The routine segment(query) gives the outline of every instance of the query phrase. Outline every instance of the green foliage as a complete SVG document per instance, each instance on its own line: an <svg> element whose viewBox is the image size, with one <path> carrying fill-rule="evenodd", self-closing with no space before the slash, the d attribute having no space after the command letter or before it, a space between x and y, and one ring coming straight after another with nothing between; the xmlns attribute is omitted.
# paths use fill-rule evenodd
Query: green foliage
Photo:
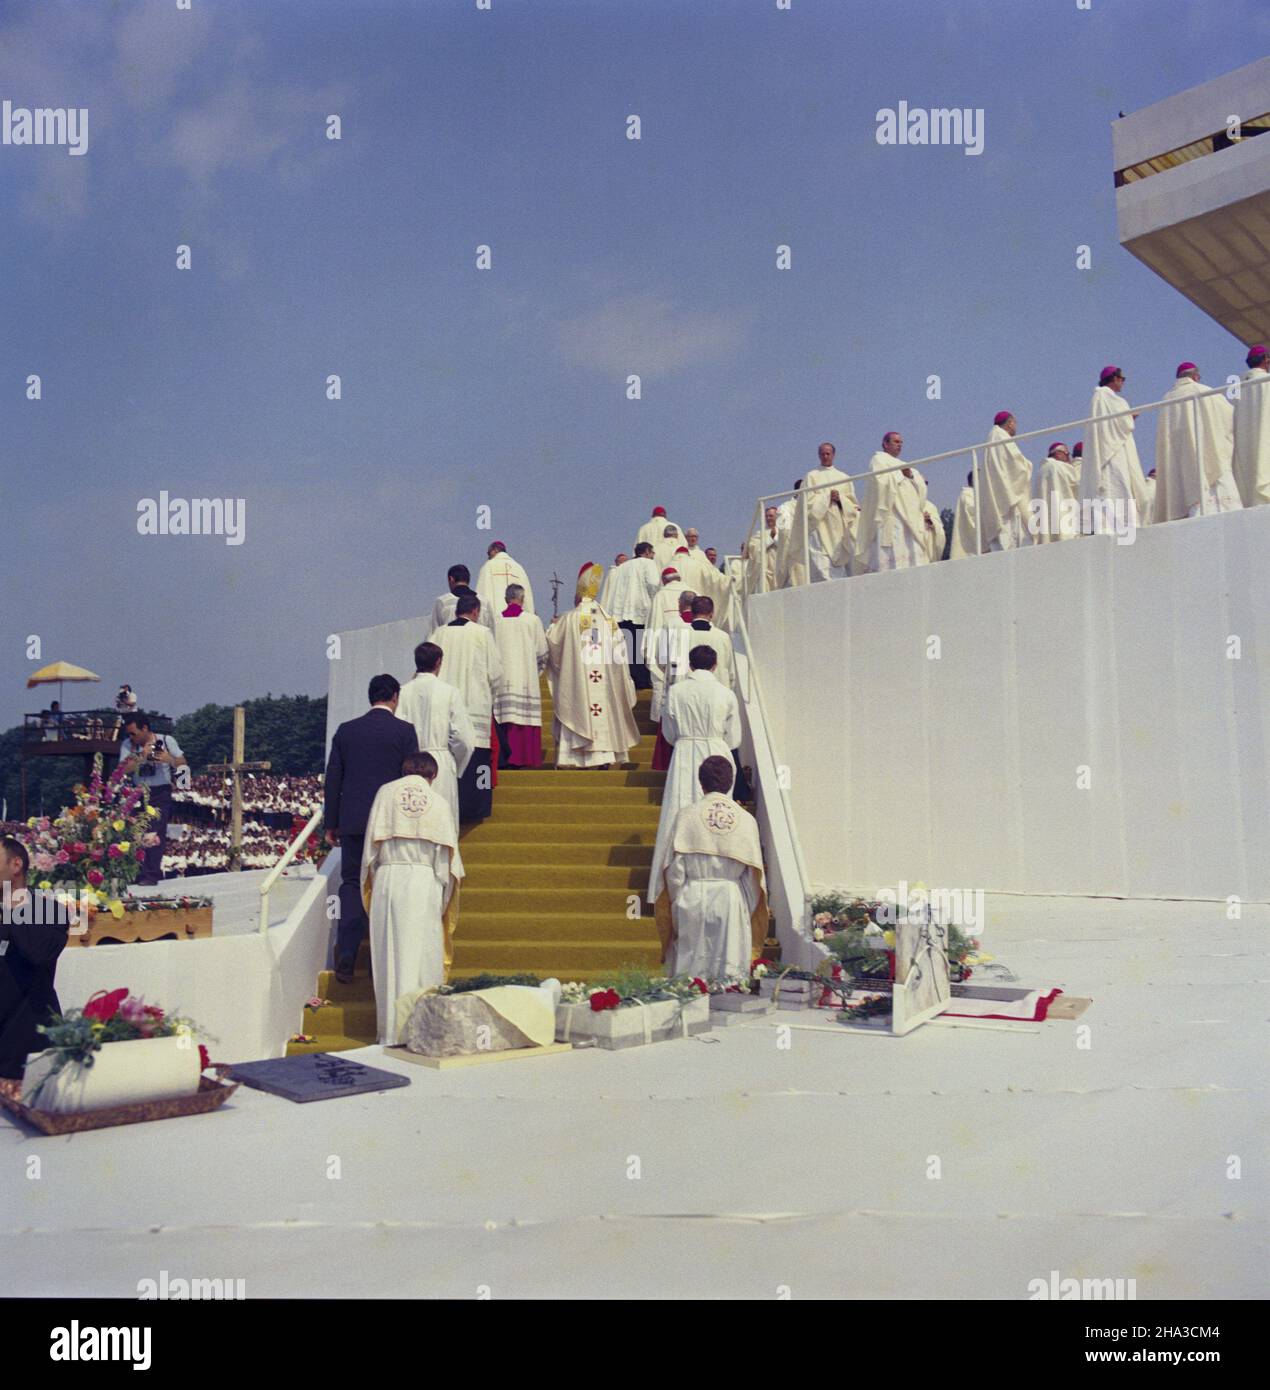
<svg viewBox="0 0 1270 1390"><path fill-rule="evenodd" d="M542 982L539 977L529 974L502 975L483 973L464 979L456 980L440 988L437 993L450 994L457 994L502 986L521 986L538 987Z"/></svg>
<svg viewBox="0 0 1270 1390"><path fill-rule="evenodd" d="M246 761L270 761L273 774L298 775L321 773L324 764L327 697L269 696L244 702L246 735L245 752ZM229 762L232 754L233 706L208 704L176 720L175 735L195 775L201 774L210 763Z"/></svg>
<svg viewBox="0 0 1270 1390"><path fill-rule="evenodd" d="M27 815L56 815L74 800L72 789L75 784L86 780L85 762L78 758L39 757L27 761ZM21 725L0 733L0 798L7 799L9 820L21 819L21 766L20 751L24 742L24 731Z"/></svg>

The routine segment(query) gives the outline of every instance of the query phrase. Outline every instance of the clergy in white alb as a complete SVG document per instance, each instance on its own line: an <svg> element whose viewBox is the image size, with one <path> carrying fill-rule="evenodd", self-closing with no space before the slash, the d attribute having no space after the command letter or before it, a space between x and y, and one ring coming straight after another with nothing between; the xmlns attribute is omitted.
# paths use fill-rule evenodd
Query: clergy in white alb
<svg viewBox="0 0 1270 1390"><path fill-rule="evenodd" d="M1154 521L1159 522L1240 509L1242 505L1233 475L1233 409L1220 390L1210 395L1200 382L1200 371L1192 362L1183 362L1177 369L1175 384L1163 399L1168 402L1158 413L1155 454L1156 482Z"/></svg>
<svg viewBox="0 0 1270 1390"><path fill-rule="evenodd" d="M813 583L849 575L855 543L860 507L852 484L845 473L835 466L836 450L833 444L824 442L818 448L818 466L806 474L798 498L807 509L807 567ZM801 518L796 515L794 521L794 544L801 549Z"/></svg>
<svg viewBox="0 0 1270 1390"><path fill-rule="evenodd" d="M674 524L669 521L664 507L658 506L653 508L651 518L641 526L636 537L636 546L641 542L647 541L656 547L663 539L665 527ZM682 536L682 528L676 527L677 532Z"/></svg>
<svg viewBox="0 0 1270 1390"><path fill-rule="evenodd" d="M445 798L433 786L437 763L429 753L419 752L405 757L402 778L384 784L377 792L368 817L362 863L362 897L368 914L372 970L376 1000L377 1040L385 1046L399 1043L397 1000L402 996L444 984L452 958L452 937L457 923L459 882L464 875L455 825Z"/></svg>
<svg viewBox="0 0 1270 1390"><path fill-rule="evenodd" d="M491 813L493 784L490 752L495 736L493 725L493 701L502 679L502 667L495 639L480 622L481 601L474 595L466 595L458 600L455 621L437 630L432 640L443 649L446 679L460 691L472 721L476 745L466 770L459 778L460 819L481 820Z"/></svg>
<svg viewBox="0 0 1270 1390"><path fill-rule="evenodd" d="M857 533L857 548L853 572L859 574L879 572L928 564L927 518L924 510L927 488L925 479L915 468L905 465L900 468L903 440L898 432L890 431L883 437L882 448L870 458L871 475L865 482Z"/></svg>
<svg viewBox="0 0 1270 1390"><path fill-rule="evenodd" d="M1243 505L1247 508L1270 503L1270 372L1267 361L1267 347L1259 344L1249 350L1246 360L1249 369L1242 377L1234 404L1234 451L1233 472Z"/></svg>
<svg viewBox="0 0 1270 1390"><path fill-rule="evenodd" d="M1081 531L1078 492L1081 468L1080 462L1071 459L1066 443L1056 442L1050 445L1047 457L1034 472L1029 526L1036 544L1051 543L1078 537Z"/></svg>
<svg viewBox="0 0 1270 1390"><path fill-rule="evenodd" d="M673 524L665 527L663 535L654 544L654 558L659 570L675 563L674 557L680 549L687 550L682 533Z"/></svg>
<svg viewBox="0 0 1270 1390"><path fill-rule="evenodd" d="M580 569L574 608L554 621L547 633L549 672L555 713L554 728L557 750L557 767L583 768L600 767L623 763L639 737L632 712L636 701L621 630L596 600L602 573L601 566L589 562Z"/></svg>
<svg viewBox="0 0 1270 1390"><path fill-rule="evenodd" d="M1132 515L1139 522L1146 514L1147 490L1134 436L1134 420L1131 410L1120 394L1125 382L1125 375L1117 366L1107 366L1101 371L1088 413L1092 418L1087 426L1078 494L1082 510L1082 531L1098 534L1122 534Z"/></svg>
<svg viewBox="0 0 1270 1390"><path fill-rule="evenodd" d="M696 594L710 597L714 605L714 620L719 627L731 630L732 585L727 576L711 564L702 549L681 551L674 556L672 562L677 569L685 586Z"/></svg>
<svg viewBox="0 0 1270 1390"><path fill-rule="evenodd" d="M748 976L754 959L761 954L768 926L762 851L756 820L729 795L733 770L729 761L714 754L703 762L697 773L702 795L679 811L669 837L669 849L657 895L655 914L667 973L714 981Z"/></svg>
<svg viewBox="0 0 1270 1390"><path fill-rule="evenodd" d="M611 569L605 578L600 600L600 607L618 623L627 640L631 674L636 690L650 689L651 679L645 660L644 647L651 605L660 585L659 571L653 559L653 544L642 540L636 544L634 557Z"/></svg>
<svg viewBox="0 0 1270 1390"><path fill-rule="evenodd" d="M521 584L508 584L505 594L506 605L496 623L495 636L503 677L494 695L494 715L500 746L499 768L542 767L541 723L542 717L540 676L547 663L547 644L541 620L522 606L525 595Z"/></svg>
<svg viewBox="0 0 1270 1390"><path fill-rule="evenodd" d="M644 639L644 655L650 671L652 698L650 717L655 721L659 719L663 694L656 671L666 660L664 648L667 638L658 634L662 629L677 626L680 621L680 600L685 593L696 593L689 590L674 566L666 566L660 572L661 587L654 594L650 607Z"/></svg>
<svg viewBox="0 0 1270 1390"><path fill-rule="evenodd" d="M955 511L952 538L950 548L950 559L968 558L978 553L976 539L974 475L973 470L967 473L967 485L961 489Z"/></svg>
<svg viewBox="0 0 1270 1390"><path fill-rule="evenodd" d="M800 586L807 582L807 567L801 536L801 515L799 497L803 479L795 480L793 495L781 503L777 509L776 575L778 588ZM795 526L797 522L798 534L795 539Z"/></svg>
<svg viewBox="0 0 1270 1390"><path fill-rule="evenodd" d="M946 533L941 514L937 506L928 498L923 504L923 513L930 523L925 532L925 550L928 564L942 561L946 537Z"/></svg>
<svg viewBox="0 0 1270 1390"><path fill-rule="evenodd" d="M506 604L505 594L508 586L514 584L522 587L524 595L519 604L525 612L532 615L536 612L532 588L525 569L509 555L503 541L493 541L487 549L488 559L482 566L477 578L476 591L481 600L483 613L488 612L495 620L491 625L496 634L497 628L497 616Z"/></svg>
<svg viewBox="0 0 1270 1390"><path fill-rule="evenodd" d="M470 572L465 565L457 564L450 567L447 573L448 592L439 596L434 603L430 618L425 625L424 640L430 640L436 631L454 620L458 599L470 595L475 596L476 591L470 587ZM481 623L493 634L493 611L488 613L482 612Z"/></svg>
<svg viewBox="0 0 1270 1390"><path fill-rule="evenodd" d="M662 734L673 749L662 795L661 810L647 896L649 903L656 903L660 888L660 873L669 857L672 831L678 811L695 800L698 794L697 772L704 758L718 754L732 763L732 750L739 747L741 739L739 705L735 694L717 681L715 670L717 659L714 648L703 645L692 648L689 654L690 672L668 691L662 722Z"/></svg>
<svg viewBox="0 0 1270 1390"><path fill-rule="evenodd" d="M415 676L401 687L396 715L414 726L420 749L433 756L438 768L433 785L435 791L445 799L455 825L459 823L458 778L465 772L476 745L475 732L461 692L440 676L444 653L440 646L432 642L422 642L414 648Z"/></svg>
<svg viewBox="0 0 1270 1390"><path fill-rule="evenodd" d="M653 676L658 720L664 712L669 692L678 681L686 677L690 670L689 655L692 648L705 644L715 649L717 660L715 675L721 684L736 693L736 675L733 637L713 624L713 603L710 597L685 591L680 597L679 621L659 628L654 641L649 644L650 671ZM668 766L671 749L666 745L665 759ZM662 770L655 761L652 770Z"/></svg>
<svg viewBox="0 0 1270 1390"><path fill-rule="evenodd" d="M1030 541L1028 530L1028 505L1031 497L1032 465L1013 441L1017 426L1012 413L1004 410L997 413L985 447L980 486L980 530L984 552L1015 549Z"/></svg>
<svg viewBox="0 0 1270 1390"><path fill-rule="evenodd" d="M776 565L778 540L778 508L769 505L765 510L762 524L749 538L745 544L743 554L745 585L748 593L770 592L777 587Z"/></svg>

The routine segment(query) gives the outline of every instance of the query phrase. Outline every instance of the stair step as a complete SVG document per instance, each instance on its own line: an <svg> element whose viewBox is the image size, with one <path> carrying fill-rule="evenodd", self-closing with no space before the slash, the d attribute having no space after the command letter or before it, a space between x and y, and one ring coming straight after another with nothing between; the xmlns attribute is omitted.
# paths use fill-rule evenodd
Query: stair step
<svg viewBox="0 0 1270 1390"><path fill-rule="evenodd" d="M543 978L575 979L582 975L610 974L625 964L651 968L659 963L661 952L660 941L653 935L646 939L602 944L565 941L533 941L515 940L465 943L455 940L455 974L471 975L488 971L492 973L531 973Z"/></svg>
<svg viewBox="0 0 1270 1390"><path fill-rule="evenodd" d="M571 866L651 866L655 837L644 837L637 842L614 846L607 838L585 841L574 838L572 843L544 843L540 841L505 841L497 837L473 838L470 833L461 839L461 850L465 868L471 870L480 869L483 875L490 868L514 870L526 867L545 870L558 876L561 871L572 872Z"/></svg>
<svg viewBox="0 0 1270 1390"><path fill-rule="evenodd" d="M322 1052L335 1052L360 1048L374 1043L375 1039L373 1035L368 1038L358 1038L334 1035L319 1037L312 1043L301 1044L288 1042L286 1056L307 1055Z"/></svg>
<svg viewBox="0 0 1270 1390"><path fill-rule="evenodd" d="M496 803L495 815L501 815L506 807L523 804L539 807L562 805L611 806L616 809L647 804L660 805L662 790L660 786L629 786L618 783L592 784L589 777L572 778L561 775L549 783L524 784L517 775L501 779L495 793Z"/></svg>
<svg viewBox="0 0 1270 1390"><path fill-rule="evenodd" d="M624 885L579 887L568 881L568 886L550 889L503 886L500 874L498 886L485 886L476 882L461 891L460 922L472 914L510 913L534 919L566 917L576 913L593 916L598 924L615 917L626 917L631 900L641 901L641 891Z"/></svg>
<svg viewBox="0 0 1270 1390"><path fill-rule="evenodd" d="M570 778L567 785L571 787L589 786L622 787L663 787L666 773L629 769L587 769L584 778ZM499 793L506 787L536 786L542 788L553 788L559 784L562 775L569 774L570 769L545 768L508 770L505 781L500 773Z"/></svg>
<svg viewBox="0 0 1270 1390"><path fill-rule="evenodd" d="M632 826L641 828L650 822L656 827L660 808L658 804L645 801L634 801L630 805L601 803L583 806L571 801L544 804L534 801L499 801L497 791L494 814L484 824L511 825L525 822L567 824L584 819L587 823L600 824L616 830Z"/></svg>
<svg viewBox="0 0 1270 1390"><path fill-rule="evenodd" d="M461 910L457 931L454 938L456 950L460 942L487 944L493 942L518 940L530 943L557 940L606 945L624 940L652 939L655 933L650 907L641 902L640 906L647 914L633 919L626 916L625 912L601 915L594 912L570 913L543 913L531 916L515 912L487 912L468 914Z"/></svg>
<svg viewBox="0 0 1270 1390"><path fill-rule="evenodd" d="M575 823L564 823L523 820L513 823L499 823L497 818L464 828L460 839L460 848L465 858L469 844L522 844L532 841L555 845L559 842L600 844L606 846L654 845L658 820L655 815L644 824L633 828L623 819L613 824L594 817Z"/></svg>
<svg viewBox="0 0 1270 1390"><path fill-rule="evenodd" d="M528 863L509 863L506 854L473 860L465 853L465 866L469 871L462 890L464 910L474 894L489 891L516 891L526 895L538 893L548 900L563 889L620 891L641 890L647 883L651 859L651 848L648 857L642 863L622 864L593 863L576 864L545 863L532 857Z"/></svg>

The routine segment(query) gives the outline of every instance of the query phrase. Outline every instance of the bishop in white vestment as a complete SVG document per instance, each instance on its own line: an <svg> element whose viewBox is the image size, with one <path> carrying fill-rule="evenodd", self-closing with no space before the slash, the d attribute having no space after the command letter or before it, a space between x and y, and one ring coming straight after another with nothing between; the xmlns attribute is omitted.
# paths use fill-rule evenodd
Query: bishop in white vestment
<svg viewBox="0 0 1270 1390"><path fill-rule="evenodd" d="M500 743L500 767L540 767L542 763L541 729L542 719L540 676L547 663L547 645L541 619L522 608L523 588L518 584L509 584L506 590L506 606L497 619L495 636L502 668L502 679L494 698L494 715Z"/></svg>
<svg viewBox="0 0 1270 1390"><path fill-rule="evenodd" d="M1222 393L1205 395L1197 366L1186 361L1178 366L1175 384L1163 399L1170 403L1158 412L1155 456L1156 484L1154 521L1159 522L1240 509L1242 505L1233 475L1233 409Z"/></svg>
<svg viewBox="0 0 1270 1390"><path fill-rule="evenodd" d="M748 976L753 959L760 955L768 926L763 863L757 821L729 795L733 770L728 760L714 754L703 761L698 773L702 795L678 812L669 837L670 852L662 871L655 912L667 973L713 981Z"/></svg>
<svg viewBox="0 0 1270 1390"><path fill-rule="evenodd" d="M399 1041L396 1003L399 997L444 984L452 958L452 937L458 914L458 885L464 873L457 843L457 830L446 801L432 786L437 764L430 754L422 752L406 755L403 777L383 785L377 793L368 817L362 863L362 895L369 919L371 960L376 1000L378 1042L395 1046Z"/></svg>
<svg viewBox="0 0 1270 1390"><path fill-rule="evenodd" d="M1065 443L1057 442L1050 445L1047 457L1036 470L1033 481L1030 529L1036 544L1052 543L1080 536L1080 521L1078 492L1081 469L1080 462L1072 460Z"/></svg>
<svg viewBox="0 0 1270 1390"><path fill-rule="evenodd" d="M984 552L1016 549L1030 541L1028 530L1028 506L1031 494L1032 465L1012 440L1017 428L1015 419L1009 411L999 411L988 438L981 475L980 531Z"/></svg>
<svg viewBox="0 0 1270 1390"><path fill-rule="evenodd" d="M1108 366L1102 370L1088 413L1093 418L1087 428L1078 496L1082 507L1082 529L1096 534L1113 533L1118 529L1114 517L1108 515L1108 507L1121 512L1126 520L1130 515L1132 505L1139 523L1146 514L1147 491L1134 436L1134 419L1128 404L1120 396L1126 377L1118 367Z"/></svg>
<svg viewBox="0 0 1270 1390"><path fill-rule="evenodd" d="M697 772L703 760L712 755L725 756L732 767L732 750L741 744L741 725L737 697L717 680L715 673L716 657L713 649L697 647L690 654L690 672L669 690L662 720L662 734L673 749L663 791L660 816L648 891L648 901L655 904L660 888L660 872L669 858L672 828L678 811L696 799L698 792Z"/></svg>
<svg viewBox="0 0 1270 1390"><path fill-rule="evenodd" d="M466 770L459 778L460 816L462 820L480 820L491 814L493 783L490 752L495 736L493 724L493 701L502 680L502 665L494 638L480 622L480 601L473 594L459 599L455 621L437 630L432 640L443 649L447 680L460 691L472 721L476 745Z"/></svg>
<svg viewBox="0 0 1270 1390"><path fill-rule="evenodd" d="M401 687L396 715L414 726L420 749L433 756L438 768L433 784L434 790L445 799L455 826L459 823L458 779L466 770L476 745L475 732L461 692L440 677L444 654L441 647L431 642L422 642L414 650L416 675Z"/></svg>
<svg viewBox="0 0 1270 1390"><path fill-rule="evenodd" d="M555 713L554 727L557 749L557 767L588 768L622 764L639 738L632 712L636 699L621 631L596 600L602 573L601 566L589 562L580 569L574 608L554 621L547 633L548 658Z"/></svg>
<svg viewBox="0 0 1270 1390"><path fill-rule="evenodd" d="M483 614L488 612L494 620L490 625L496 634L497 628L496 616L506 605L506 588L514 583L524 589L520 605L524 611L531 615L536 612L532 588L525 569L509 555L503 541L493 541L489 547L487 560L482 566L477 578L476 591L481 601Z"/></svg>
<svg viewBox="0 0 1270 1390"><path fill-rule="evenodd" d="M892 431L883 436L882 448L870 458L871 476L866 480L857 537L857 549L854 569L857 574L880 572L928 564L926 532L929 528L924 509L927 489L925 478L910 466L898 467L904 440L897 432Z"/></svg>
<svg viewBox="0 0 1270 1390"><path fill-rule="evenodd" d="M675 524L669 521L664 507L658 506L653 508L650 520L644 523L639 529L636 539L636 546L642 542L649 542L656 548L663 540L666 526ZM676 531L679 535L683 535L682 528L675 526Z"/></svg>
<svg viewBox="0 0 1270 1390"><path fill-rule="evenodd" d="M1233 472L1244 508L1270 503L1270 372L1267 365L1267 347L1259 344L1249 350L1246 360L1249 369L1241 379L1239 393L1234 403L1234 447Z"/></svg>
<svg viewBox="0 0 1270 1390"><path fill-rule="evenodd" d="M781 503L777 509L776 575L778 588L799 586L807 582L806 560L801 542L801 512L798 494L802 488L802 478L795 480L793 495ZM795 523L800 528L796 543L794 536Z"/></svg>

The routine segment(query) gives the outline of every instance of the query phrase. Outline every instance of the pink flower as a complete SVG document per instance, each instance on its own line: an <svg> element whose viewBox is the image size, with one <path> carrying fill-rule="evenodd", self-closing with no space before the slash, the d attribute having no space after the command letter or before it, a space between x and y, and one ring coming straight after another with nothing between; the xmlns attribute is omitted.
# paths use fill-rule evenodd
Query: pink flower
<svg viewBox="0 0 1270 1390"><path fill-rule="evenodd" d="M55 856L57 864L67 864L70 860L70 853L65 849L60 849Z"/></svg>
<svg viewBox="0 0 1270 1390"><path fill-rule="evenodd" d="M111 858L117 858L122 856L122 852L119 848L117 844L110 844L107 851L107 856Z"/></svg>
<svg viewBox="0 0 1270 1390"><path fill-rule="evenodd" d="M38 852L34 857L35 867L41 872L48 873L55 867L56 861L55 857L51 854L47 852Z"/></svg>
<svg viewBox="0 0 1270 1390"><path fill-rule="evenodd" d="M95 861L99 861L103 858L104 852L100 847L94 847L90 852L89 857Z"/></svg>
<svg viewBox="0 0 1270 1390"><path fill-rule="evenodd" d="M88 883L95 888L101 885L104 879L103 873L97 869L92 869L88 871L87 878Z"/></svg>

